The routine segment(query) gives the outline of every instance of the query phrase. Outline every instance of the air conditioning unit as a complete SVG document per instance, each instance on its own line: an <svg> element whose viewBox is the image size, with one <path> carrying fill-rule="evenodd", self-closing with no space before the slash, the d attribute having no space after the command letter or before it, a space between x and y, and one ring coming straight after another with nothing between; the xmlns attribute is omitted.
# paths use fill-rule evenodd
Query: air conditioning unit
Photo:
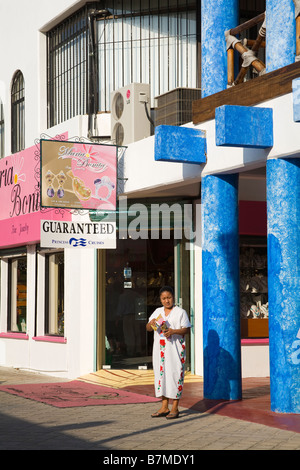
<svg viewBox="0 0 300 470"><path fill-rule="evenodd" d="M169 125L180 126L192 121L193 117L192 108L192 102L201 98L201 89L185 88L176 88L165 93L155 98L155 126L164 125Z"/></svg>
<svg viewBox="0 0 300 470"><path fill-rule="evenodd" d="M125 145L142 139L151 135L151 125L148 116L150 116L150 87L148 84L136 83L132 83L111 93L111 140L117 145Z"/></svg>

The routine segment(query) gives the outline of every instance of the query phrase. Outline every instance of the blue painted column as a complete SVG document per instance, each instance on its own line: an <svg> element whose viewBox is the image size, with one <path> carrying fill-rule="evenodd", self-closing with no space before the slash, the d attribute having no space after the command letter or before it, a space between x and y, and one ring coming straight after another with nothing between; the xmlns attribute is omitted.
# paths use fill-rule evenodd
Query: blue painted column
<svg viewBox="0 0 300 470"><path fill-rule="evenodd" d="M286 158L288 159L270 159L267 163L267 190L268 212L268 279L269 301L269 336L270 360L271 411L285 413L300 413L300 159Z"/></svg>
<svg viewBox="0 0 300 470"><path fill-rule="evenodd" d="M241 398L241 355L240 332L239 281L239 249L238 226L238 175L208 175L202 178L202 232L203 236L202 257L203 297L203 330L204 352L204 398L217 399L235 400Z"/></svg>
<svg viewBox="0 0 300 470"><path fill-rule="evenodd" d="M270 72L295 62L296 48L296 33L295 10L295 6L293 0L266 0L266 72Z"/></svg>
<svg viewBox="0 0 300 470"><path fill-rule="evenodd" d="M204 346L204 397L214 399L241 399L241 364L239 295L239 273L238 252L239 248L238 231L238 175L215 176L208 175L202 178L202 204L203 216L202 237L203 241L202 256L203 334ZM225 32L234 27L238 24L239 0L201 0L201 92L202 98L226 89L227 85L227 56L225 36Z"/></svg>
<svg viewBox="0 0 300 470"><path fill-rule="evenodd" d="M201 94L202 98L226 89L227 85L227 56L225 36L225 31L237 26L238 22L239 3L238 0L202 0L201 5Z"/></svg>
<svg viewBox="0 0 300 470"><path fill-rule="evenodd" d="M289 158L267 160L267 198L268 220L268 269L270 370L271 402L271 410L275 412L288 413L300 413L300 260L300 160ZM293 0L266 0L266 65L267 73L295 62L296 45L295 6Z"/></svg>

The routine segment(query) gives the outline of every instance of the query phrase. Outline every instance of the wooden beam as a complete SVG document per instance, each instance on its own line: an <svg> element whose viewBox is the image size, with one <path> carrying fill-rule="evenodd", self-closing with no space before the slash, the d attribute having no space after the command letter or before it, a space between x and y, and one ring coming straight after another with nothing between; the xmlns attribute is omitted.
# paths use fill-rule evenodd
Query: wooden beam
<svg viewBox="0 0 300 470"><path fill-rule="evenodd" d="M258 59L255 59L252 63L251 65L259 72L263 71L265 69L265 65ZM248 52L248 50L242 43L238 42L237 42L234 47L241 55L246 52Z"/></svg>
<svg viewBox="0 0 300 470"><path fill-rule="evenodd" d="M236 85L243 82L249 67L242 67L236 79L232 82L230 83ZM258 35L256 39L253 44L251 51L254 52L258 52L259 49L261 44L264 37L259 34ZM252 64L255 69L259 72L260 72L265 69L265 65L262 62L258 60L259 61L254 61Z"/></svg>
<svg viewBox="0 0 300 470"><path fill-rule="evenodd" d="M243 31L252 27L264 21L265 16L265 12L251 19L236 27L231 29L230 32L230 34L235 36L235 35L239 34Z"/></svg>
<svg viewBox="0 0 300 470"><path fill-rule="evenodd" d="M254 45L257 40L252 39L248 39L246 37L243 41L243 43L246 47L250 46L249 47L255 46ZM260 44L261 49L266 47L266 43L267 42L263 41Z"/></svg>
<svg viewBox="0 0 300 470"><path fill-rule="evenodd" d="M292 64L237 85L222 91L193 102L192 106L193 112L193 123L196 124L214 119L215 115L215 108L226 104L230 105L251 106L282 95L292 92L292 80L296 78L300 77L300 61Z"/></svg>
<svg viewBox="0 0 300 470"><path fill-rule="evenodd" d="M300 14L296 19L296 56L300 55Z"/></svg>
<svg viewBox="0 0 300 470"><path fill-rule="evenodd" d="M234 81L234 49L230 48L227 51L227 81L228 85L232 85Z"/></svg>

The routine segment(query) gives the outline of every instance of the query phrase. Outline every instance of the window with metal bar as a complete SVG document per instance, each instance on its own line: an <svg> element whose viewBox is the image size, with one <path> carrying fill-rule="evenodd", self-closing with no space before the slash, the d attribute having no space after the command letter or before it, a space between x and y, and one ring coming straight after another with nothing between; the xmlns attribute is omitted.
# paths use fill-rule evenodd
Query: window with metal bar
<svg viewBox="0 0 300 470"><path fill-rule="evenodd" d="M266 0L240 0L239 3L240 16L240 20L242 19L247 20L252 18L265 11L266 7ZM242 22L241 20L240 23Z"/></svg>
<svg viewBox="0 0 300 470"><path fill-rule="evenodd" d="M17 71L13 79L11 91L11 149L13 154L24 149L25 147L25 99L24 80L23 75L21 71Z"/></svg>
<svg viewBox="0 0 300 470"><path fill-rule="evenodd" d="M85 114L87 110L86 96L87 78L87 53L88 43L87 20L87 11L85 8L69 18L48 33L48 126L51 127L67 120L77 115Z"/></svg>
<svg viewBox="0 0 300 470"><path fill-rule="evenodd" d="M99 99L98 111L110 111L110 95L112 91L134 82L150 84L152 107L154 106L154 98L159 95L178 87L196 88L198 83L197 62L197 41L196 2L189 0L165 0L147 1L118 0L108 2L108 15L98 19L97 24Z"/></svg>
<svg viewBox="0 0 300 470"><path fill-rule="evenodd" d="M150 83L151 87L152 107L154 97L177 87L196 87L198 79L197 66L197 45L196 0L151 0L146 1L136 0L114 0L90 4L60 24L48 33L48 126L51 127L77 115L88 113L92 108L94 112L110 112L110 93L114 90L133 82ZM93 13L93 25L89 21L89 13ZM95 55L95 62L91 65L91 55ZM91 94L94 102L91 106Z"/></svg>

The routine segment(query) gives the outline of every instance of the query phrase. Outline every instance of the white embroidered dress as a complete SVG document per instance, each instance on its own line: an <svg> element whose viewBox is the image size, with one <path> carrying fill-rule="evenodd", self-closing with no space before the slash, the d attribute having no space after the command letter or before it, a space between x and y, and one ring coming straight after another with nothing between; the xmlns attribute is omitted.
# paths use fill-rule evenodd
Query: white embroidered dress
<svg viewBox="0 0 300 470"><path fill-rule="evenodd" d="M154 333L153 354L152 359L155 378L155 393L157 398L162 396L173 399L180 399L183 387L185 362L186 353L184 336L180 335L173 335L166 339L161 332L159 327ZM149 322L160 315L165 321L167 326L172 329L186 328L191 326L186 311L175 305L167 317L164 312L164 307L157 308L149 318Z"/></svg>

